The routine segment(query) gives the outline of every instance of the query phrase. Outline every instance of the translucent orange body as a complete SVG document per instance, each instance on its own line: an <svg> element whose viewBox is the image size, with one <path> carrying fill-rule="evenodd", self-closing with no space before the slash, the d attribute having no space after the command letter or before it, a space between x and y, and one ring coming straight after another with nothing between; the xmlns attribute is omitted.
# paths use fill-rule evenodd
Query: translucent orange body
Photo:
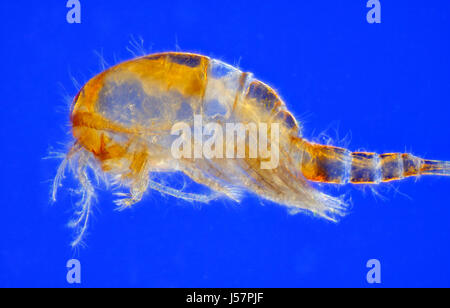
<svg viewBox="0 0 450 308"><path fill-rule="evenodd" d="M94 191L86 171L89 167L99 176L129 189L129 193L121 193L117 204L123 208L138 202L149 188L179 198L191 201L206 202L222 197L228 197L237 201L241 200L241 192L246 191L288 207L294 212L306 210L332 220L342 213L345 203L339 198L330 196L316 189L308 182L372 184L423 174L449 175L449 163L424 160L408 154L381 154L358 152L353 153L345 149L311 143L302 137L300 126L275 91L252 76L224 63L201 55L169 52L145 56L121 63L102 72L85 84L74 100L71 112L72 131L75 143L60 168L54 184L53 199L68 163L81 184L83 196L79 204L81 210L72 225L79 229L74 245L79 243L86 229ZM179 121L192 123L195 115L201 115L205 121L223 124L230 122L249 123L280 123L278 168L265 170L260 168L261 158L249 158L175 159L171 153L171 144L175 141L170 129ZM172 188L153 179L159 172L183 172L194 181L209 188L210 194L200 195Z"/></svg>

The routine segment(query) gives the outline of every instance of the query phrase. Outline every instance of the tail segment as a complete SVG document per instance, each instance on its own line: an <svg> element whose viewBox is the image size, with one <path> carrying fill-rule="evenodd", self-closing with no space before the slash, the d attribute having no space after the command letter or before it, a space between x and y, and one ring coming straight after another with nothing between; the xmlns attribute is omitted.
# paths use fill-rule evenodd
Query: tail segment
<svg viewBox="0 0 450 308"><path fill-rule="evenodd" d="M301 170L306 179L317 182L341 184L351 183L356 184L375 184L397 180L412 176L429 175L450 176L450 162L439 161L422 159L406 153L393 153L379 154L368 152L351 152L345 149L331 146L312 144L305 141L301 141L301 149L303 150L301 162Z"/></svg>

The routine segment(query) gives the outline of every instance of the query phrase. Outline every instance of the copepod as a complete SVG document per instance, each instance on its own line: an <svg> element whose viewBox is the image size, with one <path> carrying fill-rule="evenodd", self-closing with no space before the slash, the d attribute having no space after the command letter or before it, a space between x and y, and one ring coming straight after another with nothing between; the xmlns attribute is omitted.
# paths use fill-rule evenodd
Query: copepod
<svg viewBox="0 0 450 308"><path fill-rule="evenodd" d="M53 200L64 176L64 171L68 165L81 185L82 196L77 217L71 224L78 229L73 245L79 244L87 227L95 190L87 171L91 169L95 175L126 188L128 193L118 193L117 205L124 209L141 200L145 192L149 189L184 200L207 203L218 198L227 197L237 201L241 200L241 192L247 192L287 207L294 213L305 210L334 221L344 212L346 204L342 198L331 196L319 190L313 183L348 184L375 184L421 175L450 175L450 163L419 158L407 153L378 154L370 152L352 152L343 148L313 143L303 138L301 126L275 91L252 75L220 61L196 54L176 52L167 52L140 57L124 62L105 70L87 82L73 100L70 117L74 143L59 168L53 186ZM175 139L173 128L176 123L185 123L194 126L197 117L217 126L240 122L245 129L264 122L267 132L257 131L258 142L267 145L265 155L248 155L231 157L174 157L173 146ZM154 178L160 172L180 172L194 181L209 188L209 193L199 194L172 187ZM251 133L249 128L249 135L231 146L231 152L239 151L238 146L243 144L246 155L252 151ZM200 141L187 137L183 147L196 150ZM262 168L262 163L272 159L275 154L277 165L272 168ZM214 144L214 149L220 153L229 145ZM272 139L275 131L278 138Z"/></svg>

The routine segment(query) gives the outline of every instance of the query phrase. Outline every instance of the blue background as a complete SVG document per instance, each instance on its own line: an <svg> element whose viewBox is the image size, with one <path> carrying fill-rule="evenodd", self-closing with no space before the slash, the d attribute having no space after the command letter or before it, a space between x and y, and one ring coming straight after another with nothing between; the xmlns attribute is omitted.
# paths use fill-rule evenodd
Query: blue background
<svg viewBox="0 0 450 308"><path fill-rule="evenodd" d="M379 152L404 151L432 159L450 160L449 122L450 82L450 1L382 1L382 24L366 23L366 1L121 1L82 1L82 24L66 23L66 1L7 1L0 8L1 50L0 114L1 160L0 197L0 286L66 286L66 261L75 256L82 263L82 286L217 287L256 287L371 286L366 281L366 262L374 257L382 262L382 286L450 286L449 178L428 177L407 180L378 190L387 200L382 200L367 189L346 186L331 192L351 194L353 205L349 215L336 224L302 214L290 216L284 208L269 203L262 206L257 198L247 197L241 205L218 202L203 207L193 206L151 193L134 208L120 213L115 211L110 191L101 190L87 239L87 247L74 252L69 246L73 232L65 226L71 216L73 199L66 190L76 184L69 176L58 202L54 206L49 203L50 182L56 171L58 160L43 160L50 148L63 149L70 140L66 95L75 95L71 76L83 83L100 71L99 60L94 51L101 53L112 64L131 57L126 48L132 35L144 38L146 48L152 52L175 50L177 43L182 50L201 53L241 67L274 86L294 114L305 122L305 136L313 139L326 130L337 140L350 132L352 137L348 147L352 150L365 149Z"/></svg>

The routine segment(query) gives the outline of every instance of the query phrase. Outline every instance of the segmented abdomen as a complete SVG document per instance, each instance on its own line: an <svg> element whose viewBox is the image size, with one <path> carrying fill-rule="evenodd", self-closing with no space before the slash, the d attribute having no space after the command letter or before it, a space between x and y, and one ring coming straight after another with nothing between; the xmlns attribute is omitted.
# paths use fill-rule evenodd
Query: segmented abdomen
<svg viewBox="0 0 450 308"><path fill-rule="evenodd" d="M422 159L407 153L391 153L379 154L371 152L352 152L346 149L326 145L312 144L305 141L299 141L303 143L301 147L303 149L301 166L303 175L309 180L318 182L342 184L350 183L357 184L377 184L423 174L445 174L446 166L442 162Z"/></svg>

